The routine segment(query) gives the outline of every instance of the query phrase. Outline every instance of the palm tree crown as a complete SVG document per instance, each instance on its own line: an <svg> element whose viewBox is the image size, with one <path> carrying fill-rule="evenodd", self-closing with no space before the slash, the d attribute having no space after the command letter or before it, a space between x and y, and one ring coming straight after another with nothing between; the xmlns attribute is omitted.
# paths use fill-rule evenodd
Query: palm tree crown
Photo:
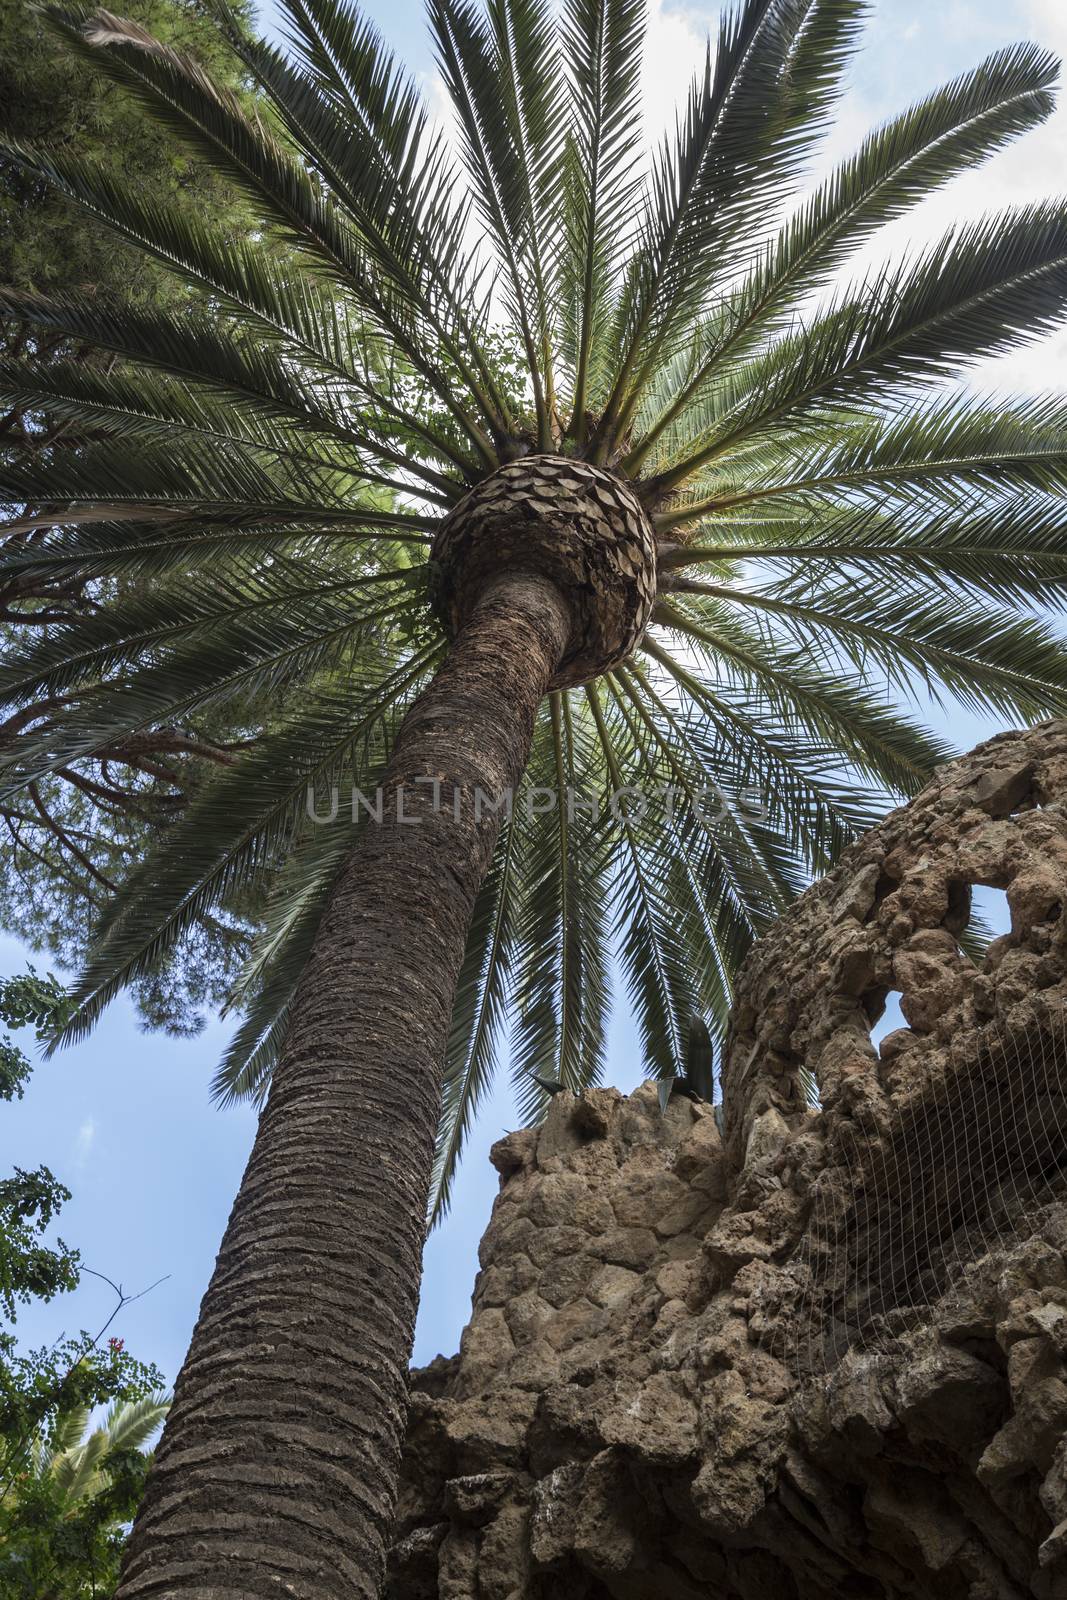
<svg viewBox="0 0 1067 1600"><path fill-rule="evenodd" d="M221 1096L262 1095L329 888L354 832L308 820L309 784L321 805L340 778L372 794L401 718L446 651L439 537L452 512L500 471L575 460L621 484L655 536L656 610L637 647L591 681L557 687L542 704L526 785L558 794L670 788L676 804L515 806L477 901L454 1011L434 1197L439 1210L506 1023L527 1111L547 1093L528 1072L578 1088L602 1068L614 939L650 1071L683 1073L689 1017L723 1024L735 965L765 923L871 819L883 794L913 792L947 750L887 697L916 684L1019 719L1064 709L1067 656L1035 607L1059 600L1067 571L1059 501L1067 480L1067 405L1047 398L993 406L947 384L967 363L1040 335L1067 309L1067 204L1032 205L953 229L926 251L848 282L847 260L882 226L1049 114L1057 64L1036 46L1008 48L885 125L805 197L810 159L832 113L866 8L861 0L745 0L726 16L672 132L646 157L639 100L642 0L500 0L430 0L430 22L453 123L436 127L411 82L348 0L283 0L291 53L231 34L269 109L259 116L187 59L107 12L51 11L56 29L241 191L256 226L235 239L68 153L17 150L17 159L203 292L182 314L4 294L9 315L113 353L114 366L4 364L4 402L38 407L72 425L37 461L10 468L0 494L30 538L4 564L78 574L98 584L99 608L9 656L0 683L15 707L48 701L5 778L12 790L120 738L224 700L273 698L253 748L200 797L113 907L81 987L75 1034L125 982L150 970L203 911L260 878L273 881L272 903L236 997L246 1014L217 1080Z"/></svg>

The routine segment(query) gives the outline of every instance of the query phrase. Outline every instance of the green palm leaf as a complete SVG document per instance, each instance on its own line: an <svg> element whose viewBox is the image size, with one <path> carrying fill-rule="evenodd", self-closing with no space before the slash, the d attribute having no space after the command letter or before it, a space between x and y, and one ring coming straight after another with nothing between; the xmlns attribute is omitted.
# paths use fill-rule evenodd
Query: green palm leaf
<svg viewBox="0 0 1067 1600"><path fill-rule="evenodd" d="M537 1073L576 1091L599 1080L603 1068L608 999L608 951L604 911L609 860L605 834L584 805L568 803L589 785L590 732L565 696L554 696L531 761L529 776L532 787L556 802L542 805L536 799L524 824L526 835L523 867L524 893L514 965L519 1011L513 1044L513 1070L519 1103L528 1113L545 1103L545 1092L529 1074Z"/></svg>
<svg viewBox="0 0 1067 1600"><path fill-rule="evenodd" d="M728 279L757 239L768 208L789 191L833 98L863 6L852 0L745 0L735 11L723 14L716 53L693 83L684 119L674 140L667 140L654 165L634 266L620 310L621 364L605 412L602 434L622 433L665 348L684 329L691 327L715 278Z"/></svg>
<svg viewBox="0 0 1067 1600"><path fill-rule="evenodd" d="M465 956L458 983L444 1074L443 1104L432 1176L429 1213L431 1227L448 1213L456 1170L478 1106L488 1089L507 1014L519 926L518 880L519 826L512 818L504 824L502 840L475 906Z"/></svg>
<svg viewBox="0 0 1067 1600"><path fill-rule="evenodd" d="M303 701L299 721L262 740L258 747L208 788L174 830L168 851L170 866L164 877L151 862L134 874L124 901L116 905L102 931L98 956L89 964L75 994L75 1008L63 1033L70 1041L84 1035L103 1006L130 980L148 973L205 908L219 902L237 886L276 866L288 847L310 792L338 780L354 759L358 763L378 753L400 696L408 694L429 661L425 659L369 674L357 721L351 717L349 689Z"/></svg>
<svg viewBox="0 0 1067 1600"><path fill-rule="evenodd" d="M806 296L824 287L832 274L871 234L935 191L957 173L971 167L1018 134L1048 117L1054 106L1052 92L1059 70L1055 58L1031 44L1004 49L869 136L856 154L840 165L781 231L709 327L708 346L670 403L643 435L626 463L635 471L666 427L689 406L706 382L791 315Z"/></svg>
<svg viewBox="0 0 1067 1600"><path fill-rule="evenodd" d="M636 166L640 149L639 72L644 29L644 7L640 0L569 0L562 17L563 47L573 102L571 121L574 132L567 158L563 248L560 269L566 351L574 371L571 430L580 441L587 431L586 414L590 402L602 404L612 354L610 337L614 267L625 244L627 224L638 185Z"/></svg>
<svg viewBox="0 0 1067 1600"><path fill-rule="evenodd" d="M817 422L835 408L857 406L876 400L903 402L911 388L948 378L964 363L1001 352L1054 326L1067 306L1067 211L1051 202L971 224L937 242L913 268L885 269L859 291L843 297L813 324L787 336L742 371L738 393L701 447L659 476L663 488L674 488L712 460L762 437L784 420Z"/></svg>

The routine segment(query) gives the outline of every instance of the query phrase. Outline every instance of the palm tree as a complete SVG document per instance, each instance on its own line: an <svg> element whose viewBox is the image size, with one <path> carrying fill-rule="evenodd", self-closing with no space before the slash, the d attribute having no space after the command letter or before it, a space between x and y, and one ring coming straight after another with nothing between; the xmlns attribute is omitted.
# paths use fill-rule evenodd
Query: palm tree
<svg viewBox="0 0 1067 1600"><path fill-rule="evenodd" d="M120 1451L142 1451L167 1415L169 1400L162 1394L150 1394L137 1400L115 1402L101 1425L90 1430L90 1408L76 1405L60 1413L50 1430L43 1430L30 1445L28 1471L37 1479L49 1479L56 1492L59 1514L69 1517L108 1487L111 1480L103 1464Z"/></svg>
<svg viewBox="0 0 1067 1600"><path fill-rule="evenodd" d="M100 1425L91 1427L91 1408L68 1396L29 1440L19 1445L20 1471L8 1474L0 1499L0 1584L5 1595L47 1600L111 1593L131 1511L138 1501L153 1457L147 1446L168 1412L168 1396L150 1392L135 1399L115 1401Z"/></svg>
<svg viewBox="0 0 1067 1600"><path fill-rule="evenodd" d="M1067 309L1067 205L1033 205L955 229L907 262L846 281L847 258L883 225L1050 113L1056 64L1030 45L1004 50L885 126L795 206L862 22L863 0L746 0L725 18L673 132L645 159L639 96L641 0L488 0L431 0L430 19L453 122L438 130L413 85L347 0L284 0L291 54L231 34L270 111L252 114L190 60L108 13L51 13L61 35L242 192L258 226L237 239L64 152L18 151L24 166L211 296L211 312L105 311L85 300L4 296L11 316L114 354L115 366L6 364L6 401L70 424L38 458L10 470L0 494L25 542L4 568L91 579L98 609L11 655L1 681L15 708L44 707L7 769L7 792L217 702L274 700L252 748L201 795L107 912L66 1037L79 1036L123 985L151 970L200 915L251 883L273 882L273 901L238 995L246 1014L221 1073L221 1093L266 1095L257 1138L204 1303L118 1594L371 1596L379 1589L399 1456L427 1195L438 1212L505 1026L531 1115L554 1081L578 1088L601 1072L614 940L650 1070L682 1073L690 1016L722 1026L735 964L759 930L893 793L914 792L946 749L893 703L911 685L1029 720L1065 707L1067 656L1036 610L1064 595L1067 407L1052 398L992 405L947 382L969 362L1043 334ZM342 775L359 790L331 827L314 823Z"/></svg>

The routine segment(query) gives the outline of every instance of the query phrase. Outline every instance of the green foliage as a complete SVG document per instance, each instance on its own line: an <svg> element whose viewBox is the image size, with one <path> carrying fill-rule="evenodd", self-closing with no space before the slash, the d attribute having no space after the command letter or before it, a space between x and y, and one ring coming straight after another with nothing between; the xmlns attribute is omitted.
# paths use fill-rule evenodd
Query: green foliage
<svg viewBox="0 0 1067 1600"><path fill-rule="evenodd" d="M0 808L0 832L7 846L0 857L2 922L70 966L82 959L103 900L164 829L228 739L246 734L231 718L217 715L187 720L180 729L156 730L136 746L99 751ZM234 197L210 166L191 159L145 123L128 97L61 48L33 5L13 3L0 8L0 132L7 141L35 141L59 151L75 144L90 160L99 181L121 182L146 202L163 203L191 220L204 210L235 231L244 222ZM181 281L136 246L105 237L87 216L65 203L48 181L7 159L0 162L0 284L10 290L62 294L97 309L122 302L182 314L208 303L202 287ZM39 389L0 408L0 453L15 472L64 431L80 447L61 405L68 385L122 385L111 354L72 334L30 328L16 319L6 322L0 360L31 365ZM196 1032L206 1008L220 1005L247 947L246 905L197 927L185 950L139 984L134 999L146 1020L178 1033ZM56 570L6 574L0 581L0 636L39 635L48 621L89 616L101 597L101 584ZM245 81L203 0L131 0L124 12L195 54L243 94ZM128 573L109 581L107 595L136 590L139 578ZM22 554L23 537L12 531L0 546L4 555ZM92 433L100 440L110 424L102 415ZM13 730L0 725L0 748L7 746Z"/></svg>
<svg viewBox="0 0 1067 1600"><path fill-rule="evenodd" d="M84 1600L109 1593L115 1582L127 1525L139 1501L150 1459L142 1449L167 1410L159 1371L135 1360L114 1336L101 1351L102 1334L62 1339L51 1347L21 1352L12 1329L0 1329L0 1591L7 1600ZM15 1322L18 1305L76 1288L82 1271L79 1256L60 1241L51 1248L42 1239L71 1193L43 1167L30 1174L17 1167L11 1177L0 1180L0 1302L9 1323ZM71 1009L63 987L50 975L42 978L31 968L25 973L0 981L0 1022L14 1030L33 1026L39 1041L63 1024ZM7 1037L0 1048L0 1099L21 1097L32 1063ZM104 1403L111 1407L103 1427L89 1429L91 1412Z"/></svg>
<svg viewBox="0 0 1067 1600"><path fill-rule="evenodd" d="M61 1207L70 1197L70 1191L54 1177L48 1168L42 1166L32 1173L16 1167L13 1176L0 1180L0 1301L9 1317L14 1318L16 1300L51 1299L56 1293L75 1288L77 1283L79 1256L60 1240L55 1250L39 1242Z"/></svg>
<svg viewBox="0 0 1067 1600"><path fill-rule="evenodd" d="M58 1211L71 1194L45 1166L29 1173L16 1166L13 1176L0 1179L0 1303L9 1319L15 1319L16 1301L27 1302L33 1298L50 1299L56 1294L77 1286L79 1256L60 1241L55 1249L41 1242ZM31 967L26 973L0 981L0 1023L16 1030L32 1025L39 1041L62 1027L71 1009L64 989L52 975L41 978ZM33 1066L25 1054L6 1034L0 1041L0 1100L20 1099Z"/></svg>
<svg viewBox="0 0 1067 1600"><path fill-rule="evenodd" d="M16 717L49 699L56 709L22 728L0 773L8 805L100 750L269 694L273 710L108 901L66 1037L77 1037L125 984L149 981L212 914L268 899L233 999L246 1013L217 1081L220 1096L263 1095L324 902L359 825L310 821L306 793L374 789L402 716L446 648L433 612L430 550L439 520L500 463L542 449L593 461L635 482L659 538L659 607L638 652L598 682L544 704L528 773L476 906L449 1041L433 1208L442 1212L465 1135L507 1035L526 1112L540 1114L544 1081L584 1085L601 1073L614 948L633 1004L649 1072L683 1077L690 1017L721 1033L737 966L767 923L875 817L890 796L914 793L949 750L898 704L928 693L1026 721L1067 705L1067 652L1040 610L1064 604L1067 562L1060 509L1067 468L1067 418L1060 403L1041 398L993 408L962 389L971 363L1044 332L1067 311L1067 209L1058 201L982 218L905 265L889 263L847 284L848 262L880 228L1050 114L1057 63L1033 46L1010 47L886 125L812 192L807 165L829 123L866 8L859 0L743 0L728 11L680 118L643 175L637 65L643 16L631 0L432 0L430 25L459 134L460 163L432 125L417 88L349 0L287 0L289 56L253 40L218 0L236 66L227 82L142 28L78 8L48 13L75 62L130 97L148 127L237 190L254 226L240 238L65 146L20 145L11 159L209 304L208 313L5 292L7 315L39 336L107 350L115 367L5 363L0 395L53 412L67 430L5 478L20 545L0 558L0 577L112 585L95 615L68 618L6 656L0 687ZM578 790L586 806L528 813L526 793ZM604 806L605 795L638 786L651 801L644 810ZM265 111L254 116L231 85L246 72Z"/></svg>
<svg viewBox="0 0 1067 1600"><path fill-rule="evenodd" d="M0 1362L0 1588L6 1600L88 1600L113 1592L128 1528L142 1495L152 1456L143 1448L164 1418L168 1405L157 1370L132 1359L113 1338L105 1354L88 1350L85 1337L18 1357L7 1344ZM110 1406L104 1424L92 1429L90 1416L98 1405Z"/></svg>
<svg viewBox="0 0 1067 1600"><path fill-rule="evenodd" d="M226 205L223 187L210 168L190 161L162 132L147 126L130 101L81 62L57 49L56 41L34 6L9 3L0 10L0 133L6 141L63 147L75 145L83 154L160 201L179 205L191 214L196 207ZM93 225L60 201L52 187L9 160L0 162L0 284L47 293L72 292L98 300L171 300L189 294L142 252L112 240L105 248ZM190 51L228 81L240 82L208 8L197 0L130 0L124 13L175 44Z"/></svg>
<svg viewBox="0 0 1067 1600"><path fill-rule="evenodd" d="M69 1008L64 987L50 974L42 979L31 966L27 973L0 981L0 1024L17 1030L32 1025L40 1041L64 1021ZM0 1099L8 1100L22 1097L24 1083L32 1068L26 1055L5 1035L0 1043Z"/></svg>

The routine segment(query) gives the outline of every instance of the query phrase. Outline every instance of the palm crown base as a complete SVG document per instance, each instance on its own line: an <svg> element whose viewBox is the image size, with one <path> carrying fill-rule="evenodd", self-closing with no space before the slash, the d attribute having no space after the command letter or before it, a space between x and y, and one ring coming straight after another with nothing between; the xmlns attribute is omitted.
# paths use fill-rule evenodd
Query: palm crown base
<svg viewBox="0 0 1067 1600"><path fill-rule="evenodd" d="M588 463L550 454L536 454L505 463L472 489L441 524L431 549L436 572L435 607L449 635L454 636L489 583L513 572L532 571L555 584L571 604L573 623L567 649L550 687L557 690L586 683L627 658L641 641L656 600L656 537L635 492L617 475Z"/></svg>

